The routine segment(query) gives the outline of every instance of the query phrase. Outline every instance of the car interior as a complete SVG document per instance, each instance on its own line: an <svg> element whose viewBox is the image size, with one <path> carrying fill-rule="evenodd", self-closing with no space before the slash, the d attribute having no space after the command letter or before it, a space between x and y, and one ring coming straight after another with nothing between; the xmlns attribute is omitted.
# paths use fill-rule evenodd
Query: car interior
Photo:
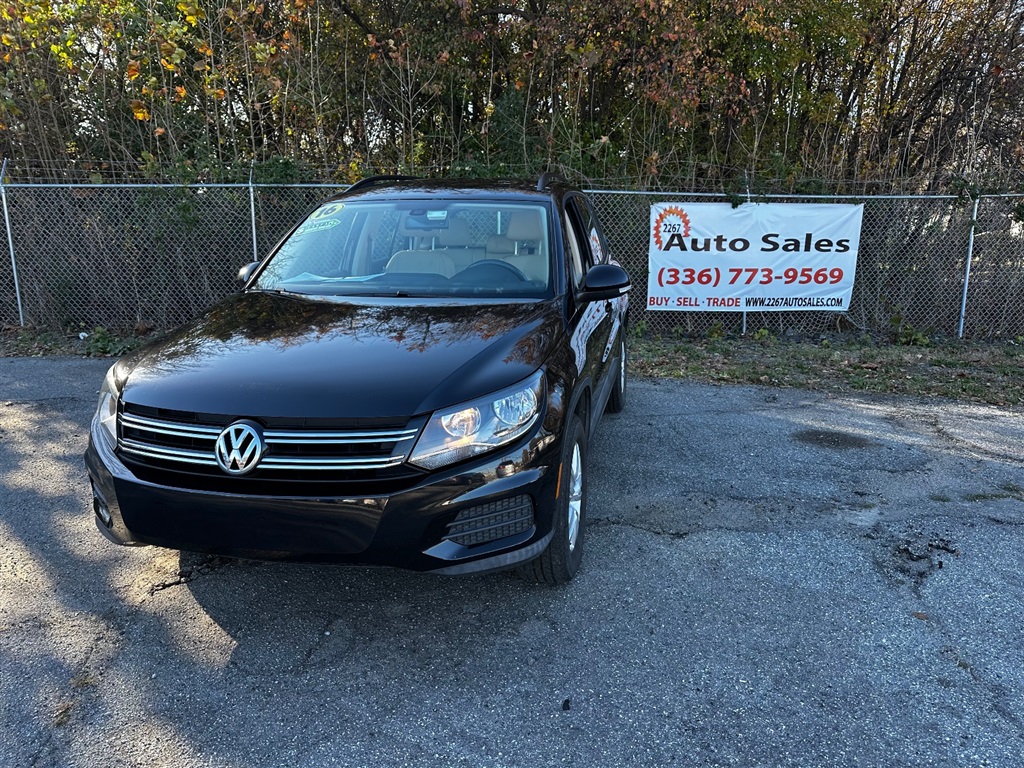
<svg viewBox="0 0 1024 768"><path fill-rule="evenodd" d="M460 295L465 293L535 296L549 291L551 266L546 208L538 205L507 203L404 202L329 204L317 211L284 243L261 276L258 286L302 293L337 294L408 292Z"/></svg>
<svg viewBox="0 0 1024 768"><path fill-rule="evenodd" d="M507 226L503 234L474 235L469 219L458 215L447 218L444 228L428 229L408 224L411 213L399 229L413 247L395 252L384 267L386 273L420 273L435 274L461 282L500 282L511 278L547 285L549 270L541 211L525 209L507 214Z"/></svg>

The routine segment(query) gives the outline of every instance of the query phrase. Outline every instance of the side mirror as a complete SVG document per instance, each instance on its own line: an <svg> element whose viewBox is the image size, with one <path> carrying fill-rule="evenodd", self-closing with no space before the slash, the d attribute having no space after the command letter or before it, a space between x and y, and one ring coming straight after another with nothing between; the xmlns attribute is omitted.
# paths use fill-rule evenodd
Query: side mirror
<svg viewBox="0 0 1024 768"><path fill-rule="evenodd" d="M616 264L599 264L591 268L586 274L580 291L577 295L577 299L581 302L589 302L614 299L623 295L631 289L631 281L625 270Z"/></svg>
<svg viewBox="0 0 1024 768"><path fill-rule="evenodd" d="M248 282L253 273L260 264L260 262L251 262L240 268L237 277L238 282L242 283L243 285Z"/></svg>

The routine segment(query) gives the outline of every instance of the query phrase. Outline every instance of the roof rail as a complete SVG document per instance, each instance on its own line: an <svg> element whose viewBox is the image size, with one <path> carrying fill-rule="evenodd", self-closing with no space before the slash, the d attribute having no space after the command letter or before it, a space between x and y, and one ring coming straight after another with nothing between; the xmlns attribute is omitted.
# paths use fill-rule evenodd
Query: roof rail
<svg viewBox="0 0 1024 768"><path fill-rule="evenodd" d="M558 182L567 183L567 180L560 174L556 172L551 172L545 171L540 176L537 183L536 191L541 191L546 188L549 184Z"/></svg>
<svg viewBox="0 0 1024 768"><path fill-rule="evenodd" d="M377 175L362 179L349 186L346 192L351 192L380 183L386 182L416 180L420 177L401 175Z"/></svg>

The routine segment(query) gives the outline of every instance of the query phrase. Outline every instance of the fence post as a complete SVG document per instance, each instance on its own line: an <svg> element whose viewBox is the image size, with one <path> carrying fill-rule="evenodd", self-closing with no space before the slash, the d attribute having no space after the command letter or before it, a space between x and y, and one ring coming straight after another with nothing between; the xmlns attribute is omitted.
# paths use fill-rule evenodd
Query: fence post
<svg viewBox="0 0 1024 768"><path fill-rule="evenodd" d="M12 273L19 316L19 324L23 327L25 326L24 315L17 270L12 231L7 200L5 180L6 174L7 158L4 158L0 173L0 198L2 198L2 204L12 269Z"/></svg>
<svg viewBox="0 0 1024 768"><path fill-rule="evenodd" d="M253 176L254 167L252 163L250 164L249 187L251 224L253 255L252 261L260 261L257 240L256 218L255 199Z"/></svg>
<svg viewBox="0 0 1024 768"><path fill-rule="evenodd" d="M960 313L958 331L958 338L962 340L965 321L967 299L972 261L974 245L975 232L977 224L978 213L981 196L975 198L970 226L969 238Z"/></svg>

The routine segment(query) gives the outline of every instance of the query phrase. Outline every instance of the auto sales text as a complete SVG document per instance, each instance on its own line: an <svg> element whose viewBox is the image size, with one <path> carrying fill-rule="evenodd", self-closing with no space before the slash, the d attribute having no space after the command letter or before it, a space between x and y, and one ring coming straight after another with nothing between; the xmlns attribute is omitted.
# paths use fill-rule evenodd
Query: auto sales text
<svg viewBox="0 0 1024 768"><path fill-rule="evenodd" d="M816 238L809 232L802 238L793 237L781 239L780 233L766 233L762 234L760 252L778 251L796 253L845 253L850 251L850 241L846 237L834 241L826 238ZM748 239L740 237L730 239L720 234L714 237L685 237L680 233L673 233L668 238L661 251L668 252L674 248L683 252L745 252L752 245Z"/></svg>

